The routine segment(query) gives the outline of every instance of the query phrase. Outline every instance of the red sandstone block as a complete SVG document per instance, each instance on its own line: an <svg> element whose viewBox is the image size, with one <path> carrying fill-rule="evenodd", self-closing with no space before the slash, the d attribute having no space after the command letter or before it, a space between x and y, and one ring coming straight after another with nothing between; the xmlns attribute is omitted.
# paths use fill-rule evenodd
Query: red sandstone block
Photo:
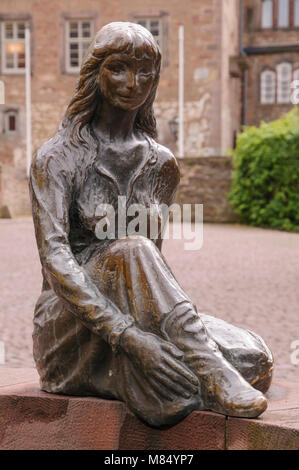
<svg viewBox="0 0 299 470"><path fill-rule="evenodd" d="M120 436L119 449L124 450L225 450L225 417L208 412L200 412L198 411L191 414L180 423L167 430L157 430L149 427L140 422L131 414L126 414Z"/></svg>
<svg viewBox="0 0 299 470"><path fill-rule="evenodd" d="M269 404L268 409L258 420L228 418L227 433L227 442L229 450L299 450L299 384L279 383L274 383L271 388L268 394Z"/></svg>
<svg viewBox="0 0 299 470"><path fill-rule="evenodd" d="M71 397L40 392L36 384L21 384L14 386L0 388L0 449L32 449L36 450L53 449L81 449L90 450L99 449L112 450L116 449L129 450L147 449L152 450L160 449L167 450L219 450L224 449L225 423L225 417L205 412L195 412L179 424L167 430L158 430L150 428L142 423L128 411L125 405L117 401L113 401L90 398Z"/></svg>
<svg viewBox="0 0 299 470"><path fill-rule="evenodd" d="M36 384L2 388L0 396L0 449L17 450L25 449L40 450L94 450L103 449L111 450L118 449L119 433L125 416L126 408L122 403L92 398L85 398L61 396L40 392Z"/></svg>
<svg viewBox="0 0 299 470"><path fill-rule="evenodd" d="M37 376L36 371L28 369L8 369L4 367L0 369L0 449L31 449L35 450L58 449L72 449L137 450L141 449L152 450L220 450L225 448L225 417L207 412L195 412L180 423L170 429L162 430L152 429L141 422L120 402L87 397L83 398L50 394L40 391L36 380L31 383Z"/></svg>
<svg viewBox="0 0 299 470"><path fill-rule="evenodd" d="M180 423L170 429L162 430L153 429L145 425L129 412L122 402L90 398L72 397L45 393L40 391L36 381L37 375L33 369L16 369L0 367L0 449L42 449L69 449L140 450L216 450L225 449L225 434L227 438L227 448L233 450L273 449L277 450L288 449L299 450L299 384L276 383L272 386L269 395L269 409L257 420L229 418L209 412L194 412Z"/></svg>
<svg viewBox="0 0 299 470"><path fill-rule="evenodd" d="M269 412L266 419L258 420L228 418L228 450L299 450L299 410L290 410L287 412Z"/></svg>

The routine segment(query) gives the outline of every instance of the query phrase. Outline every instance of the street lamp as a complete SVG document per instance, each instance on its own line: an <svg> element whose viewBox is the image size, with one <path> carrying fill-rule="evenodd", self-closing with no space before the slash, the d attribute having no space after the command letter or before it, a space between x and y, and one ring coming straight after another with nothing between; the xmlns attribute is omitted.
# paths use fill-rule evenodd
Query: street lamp
<svg viewBox="0 0 299 470"><path fill-rule="evenodd" d="M30 38L30 29L29 24L26 24L25 33L25 62L26 92L26 169L27 177L29 177L30 171L31 160L32 148L31 120L31 69Z"/></svg>
<svg viewBox="0 0 299 470"><path fill-rule="evenodd" d="M180 25L178 30L179 50L179 72L178 107L178 112L179 116L178 117L179 121L178 132L178 157L183 159L184 155L184 26Z"/></svg>

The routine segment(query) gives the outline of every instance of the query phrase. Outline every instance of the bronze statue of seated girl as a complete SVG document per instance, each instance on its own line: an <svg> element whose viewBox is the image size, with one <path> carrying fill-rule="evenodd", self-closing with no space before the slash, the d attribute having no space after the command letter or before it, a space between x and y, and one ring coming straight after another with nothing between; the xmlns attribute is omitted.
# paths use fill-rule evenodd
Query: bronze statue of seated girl
<svg viewBox="0 0 299 470"><path fill-rule="evenodd" d="M119 197L125 197L127 206L137 203L148 209L172 203L179 180L179 169L175 158L168 149L156 143L156 124L153 107L160 72L161 56L159 48L151 34L139 24L117 22L106 25L96 35L83 62L76 90L57 133L37 151L31 167L30 189L34 222L44 281L43 288L35 309L33 338L35 359L43 390L54 393L98 397L121 400L141 419L150 425L158 427L173 425L194 410L210 410L231 416L256 417L266 409L267 401L263 394L270 386L273 362L270 351L257 335L200 312L179 285L161 252L161 222L154 237L128 235L119 231L115 238L98 239L95 226L104 218L96 209L101 205L111 205L117 213Z"/></svg>

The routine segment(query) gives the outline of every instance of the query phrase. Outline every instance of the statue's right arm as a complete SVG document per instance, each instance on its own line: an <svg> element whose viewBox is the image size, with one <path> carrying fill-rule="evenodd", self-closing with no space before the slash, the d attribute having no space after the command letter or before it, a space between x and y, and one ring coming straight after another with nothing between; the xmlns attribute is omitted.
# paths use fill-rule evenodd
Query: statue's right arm
<svg viewBox="0 0 299 470"><path fill-rule="evenodd" d="M43 271L51 287L66 307L81 320L83 324L108 342L114 351L118 349L121 335L126 329L134 324L133 319L123 315L116 306L110 300L103 296L85 270L77 262L72 252L69 240L69 209L73 191L71 170L67 170L63 157L49 156L38 152L32 164L29 184L36 238Z"/></svg>

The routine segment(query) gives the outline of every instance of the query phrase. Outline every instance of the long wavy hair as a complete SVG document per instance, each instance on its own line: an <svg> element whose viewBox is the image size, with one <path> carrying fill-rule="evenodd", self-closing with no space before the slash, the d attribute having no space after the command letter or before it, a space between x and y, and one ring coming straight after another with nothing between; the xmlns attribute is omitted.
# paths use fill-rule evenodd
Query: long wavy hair
<svg viewBox="0 0 299 470"><path fill-rule="evenodd" d="M145 102L138 110L134 124L134 128L142 131L151 137L155 138L157 134L153 105L159 80L161 63L161 55L159 47L151 33L145 28L138 24L125 22L115 22L108 24L98 31L89 47L82 64L78 82L74 94L68 107L62 122L62 129L67 130L69 135L70 143L77 147L81 144L88 145L88 135L90 135L90 124L97 115L100 119L102 99L98 78L102 64L109 55L115 53L121 53L132 54L138 58L147 57L154 61L155 76L151 91Z"/></svg>

